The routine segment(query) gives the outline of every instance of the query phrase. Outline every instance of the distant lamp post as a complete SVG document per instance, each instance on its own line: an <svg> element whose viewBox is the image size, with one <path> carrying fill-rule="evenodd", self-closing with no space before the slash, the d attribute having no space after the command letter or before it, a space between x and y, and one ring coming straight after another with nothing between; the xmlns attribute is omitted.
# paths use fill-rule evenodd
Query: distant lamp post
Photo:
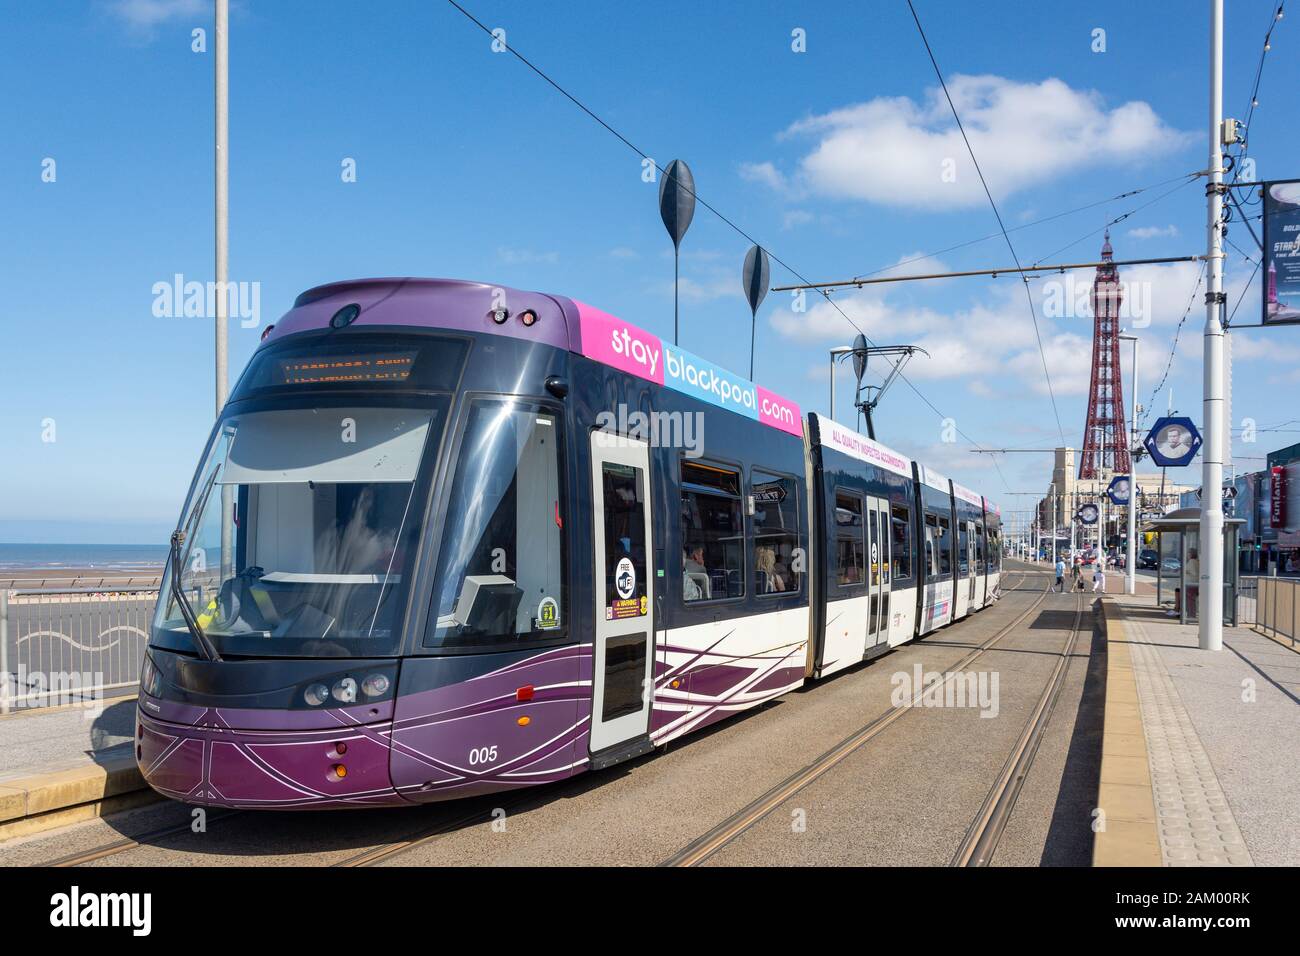
<svg viewBox="0 0 1300 956"><path fill-rule="evenodd" d="M754 380L754 365L756 330L756 318L757 312L767 293L770 277L770 266L768 254L759 245L753 245L745 256L742 274L742 281L746 297L751 309L751 349L749 373L750 380Z"/></svg>
<svg viewBox="0 0 1300 956"><path fill-rule="evenodd" d="M678 292L679 282L679 262L680 244L686 233L693 218L696 200L693 176L687 164L680 160L673 160L665 170L660 182L659 201L661 217L674 245L674 345L679 345Z"/></svg>

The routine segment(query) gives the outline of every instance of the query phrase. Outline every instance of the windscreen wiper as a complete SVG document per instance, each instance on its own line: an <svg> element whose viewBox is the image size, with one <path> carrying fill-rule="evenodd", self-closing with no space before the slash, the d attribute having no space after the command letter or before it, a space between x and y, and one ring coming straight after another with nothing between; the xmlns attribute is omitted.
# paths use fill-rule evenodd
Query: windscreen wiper
<svg viewBox="0 0 1300 956"><path fill-rule="evenodd" d="M185 532L178 529L172 533L170 550L171 570L170 582L172 595L200 654L208 661L218 662L222 659L199 623L183 591L181 580L181 545L184 540Z"/></svg>

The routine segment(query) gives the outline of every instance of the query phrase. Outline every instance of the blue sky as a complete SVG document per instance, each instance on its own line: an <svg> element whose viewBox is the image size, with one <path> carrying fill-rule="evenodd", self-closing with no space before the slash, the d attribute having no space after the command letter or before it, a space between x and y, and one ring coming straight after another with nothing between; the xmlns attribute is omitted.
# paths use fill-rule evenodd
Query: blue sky
<svg viewBox="0 0 1300 956"><path fill-rule="evenodd" d="M164 541L212 420L211 322L153 316L153 284L179 274L205 282L212 273L212 4L195 0L45 3L7 21L0 43L1 276L7 295L0 360L0 541ZM552 291L585 300L664 336L672 336L671 249L638 157L442 2L234 2L231 6L231 279L261 283L262 324L275 320L303 288L365 274L451 276ZM527 4L472 0L466 6L655 160L687 159L701 196L810 279L849 278L997 231L904 2L788 3ZM918 8L1008 227L1205 168L1207 5L1197 2L984 5L918 0ZM988 446L1049 447L1060 442L1019 278L896 284L836 298L878 343L920 343L933 354L908 366L914 384L969 438ZM1200 180L1159 199L1178 182L1011 234L1022 262L1094 259L1107 220L1157 199L1111 230L1117 259L1204 252L1204 197ZM748 242L701 207L683 245L682 345L729 368L746 368L750 319L738 275ZM1261 431L1254 443L1236 442L1238 470L1261 468L1267 451L1295 441L1300 329L1234 333L1233 421L1252 418ZM945 442L941 418L900 382L879 408L878 437L1014 508L1029 503L1005 493L1046 488L1050 456L1005 458L1000 474L964 440ZM787 294L771 293L759 314L757 380L811 409L826 410L826 348L852 340L853 328L824 304L797 315ZM1298 136L1283 97L1300 82L1300 39L1290 18L1277 27L1250 141L1260 178L1294 178ZM1046 315L1049 278L1032 284L1066 441L1082 444L1091 318ZM1197 264L1127 270L1151 323L1141 330L1140 400L1148 401L1199 273ZM1272 2L1233 0L1226 44L1225 112L1243 117ZM1176 407L1200 420L1200 295L1168 376ZM1000 237L909 265L923 271L1008 266L1010 256ZM232 379L256 346L259 329L230 328ZM1226 283L1233 303L1253 267L1230 249ZM1237 319L1257 322L1258 294L1251 290ZM191 52L192 29L208 29L209 53ZM1228 236L1254 257L1248 232L1234 223ZM341 181L343 159L356 160L357 182ZM806 31L806 53L791 50L794 29ZM45 159L55 160L56 181L41 181ZM1095 28L1105 30L1105 52L1093 52ZM774 263L774 284L794 279Z"/></svg>

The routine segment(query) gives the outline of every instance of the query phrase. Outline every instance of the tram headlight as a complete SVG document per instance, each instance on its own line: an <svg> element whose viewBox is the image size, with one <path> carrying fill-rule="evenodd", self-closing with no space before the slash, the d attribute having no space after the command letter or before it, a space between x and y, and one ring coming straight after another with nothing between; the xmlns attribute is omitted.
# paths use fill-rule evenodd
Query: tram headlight
<svg viewBox="0 0 1300 956"><path fill-rule="evenodd" d="M343 677L334 684L331 692L334 699L341 703L354 703L357 698L358 685L355 679L348 677Z"/></svg>
<svg viewBox="0 0 1300 956"><path fill-rule="evenodd" d="M140 681L141 687L145 693L151 696L159 696L162 680L160 673L150 658L146 655Z"/></svg>
<svg viewBox="0 0 1300 956"><path fill-rule="evenodd" d="M387 675L380 673L373 673L366 677L361 684L361 690L367 697L374 698L384 695L389 689L391 683Z"/></svg>
<svg viewBox="0 0 1300 956"><path fill-rule="evenodd" d="M308 686L304 693L304 698L307 703L312 706L319 706L325 703L329 699L330 691L328 687L322 683L315 683Z"/></svg>

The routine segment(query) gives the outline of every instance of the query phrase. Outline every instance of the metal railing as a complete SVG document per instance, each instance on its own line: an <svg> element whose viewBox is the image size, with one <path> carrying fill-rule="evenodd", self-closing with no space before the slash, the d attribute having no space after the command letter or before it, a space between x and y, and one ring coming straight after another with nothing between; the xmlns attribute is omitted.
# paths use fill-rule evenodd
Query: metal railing
<svg viewBox="0 0 1300 956"><path fill-rule="evenodd" d="M70 576L66 573L4 578L0 576L0 590L94 589L105 590L159 589L162 576L156 572L131 575L106 575L89 573Z"/></svg>
<svg viewBox="0 0 1300 956"><path fill-rule="evenodd" d="M79 585L92 582L90 586L68 586L66 577L57 588L0 588L0 715L18 708L38 708L102 698L109 692L137 686L152 613L158 596L157 576L111 580L106 578L75 579Z"/></svg>
<svg viewBox="0 0 1300 956"><path fill-rule="evenodd" d="M1258 588L1252 623L1264 633L1275 638L1285 639L1294 647L1300 639L1300 580L1295 578L1271 577L1260 577L1255 579Z"/></svg>

